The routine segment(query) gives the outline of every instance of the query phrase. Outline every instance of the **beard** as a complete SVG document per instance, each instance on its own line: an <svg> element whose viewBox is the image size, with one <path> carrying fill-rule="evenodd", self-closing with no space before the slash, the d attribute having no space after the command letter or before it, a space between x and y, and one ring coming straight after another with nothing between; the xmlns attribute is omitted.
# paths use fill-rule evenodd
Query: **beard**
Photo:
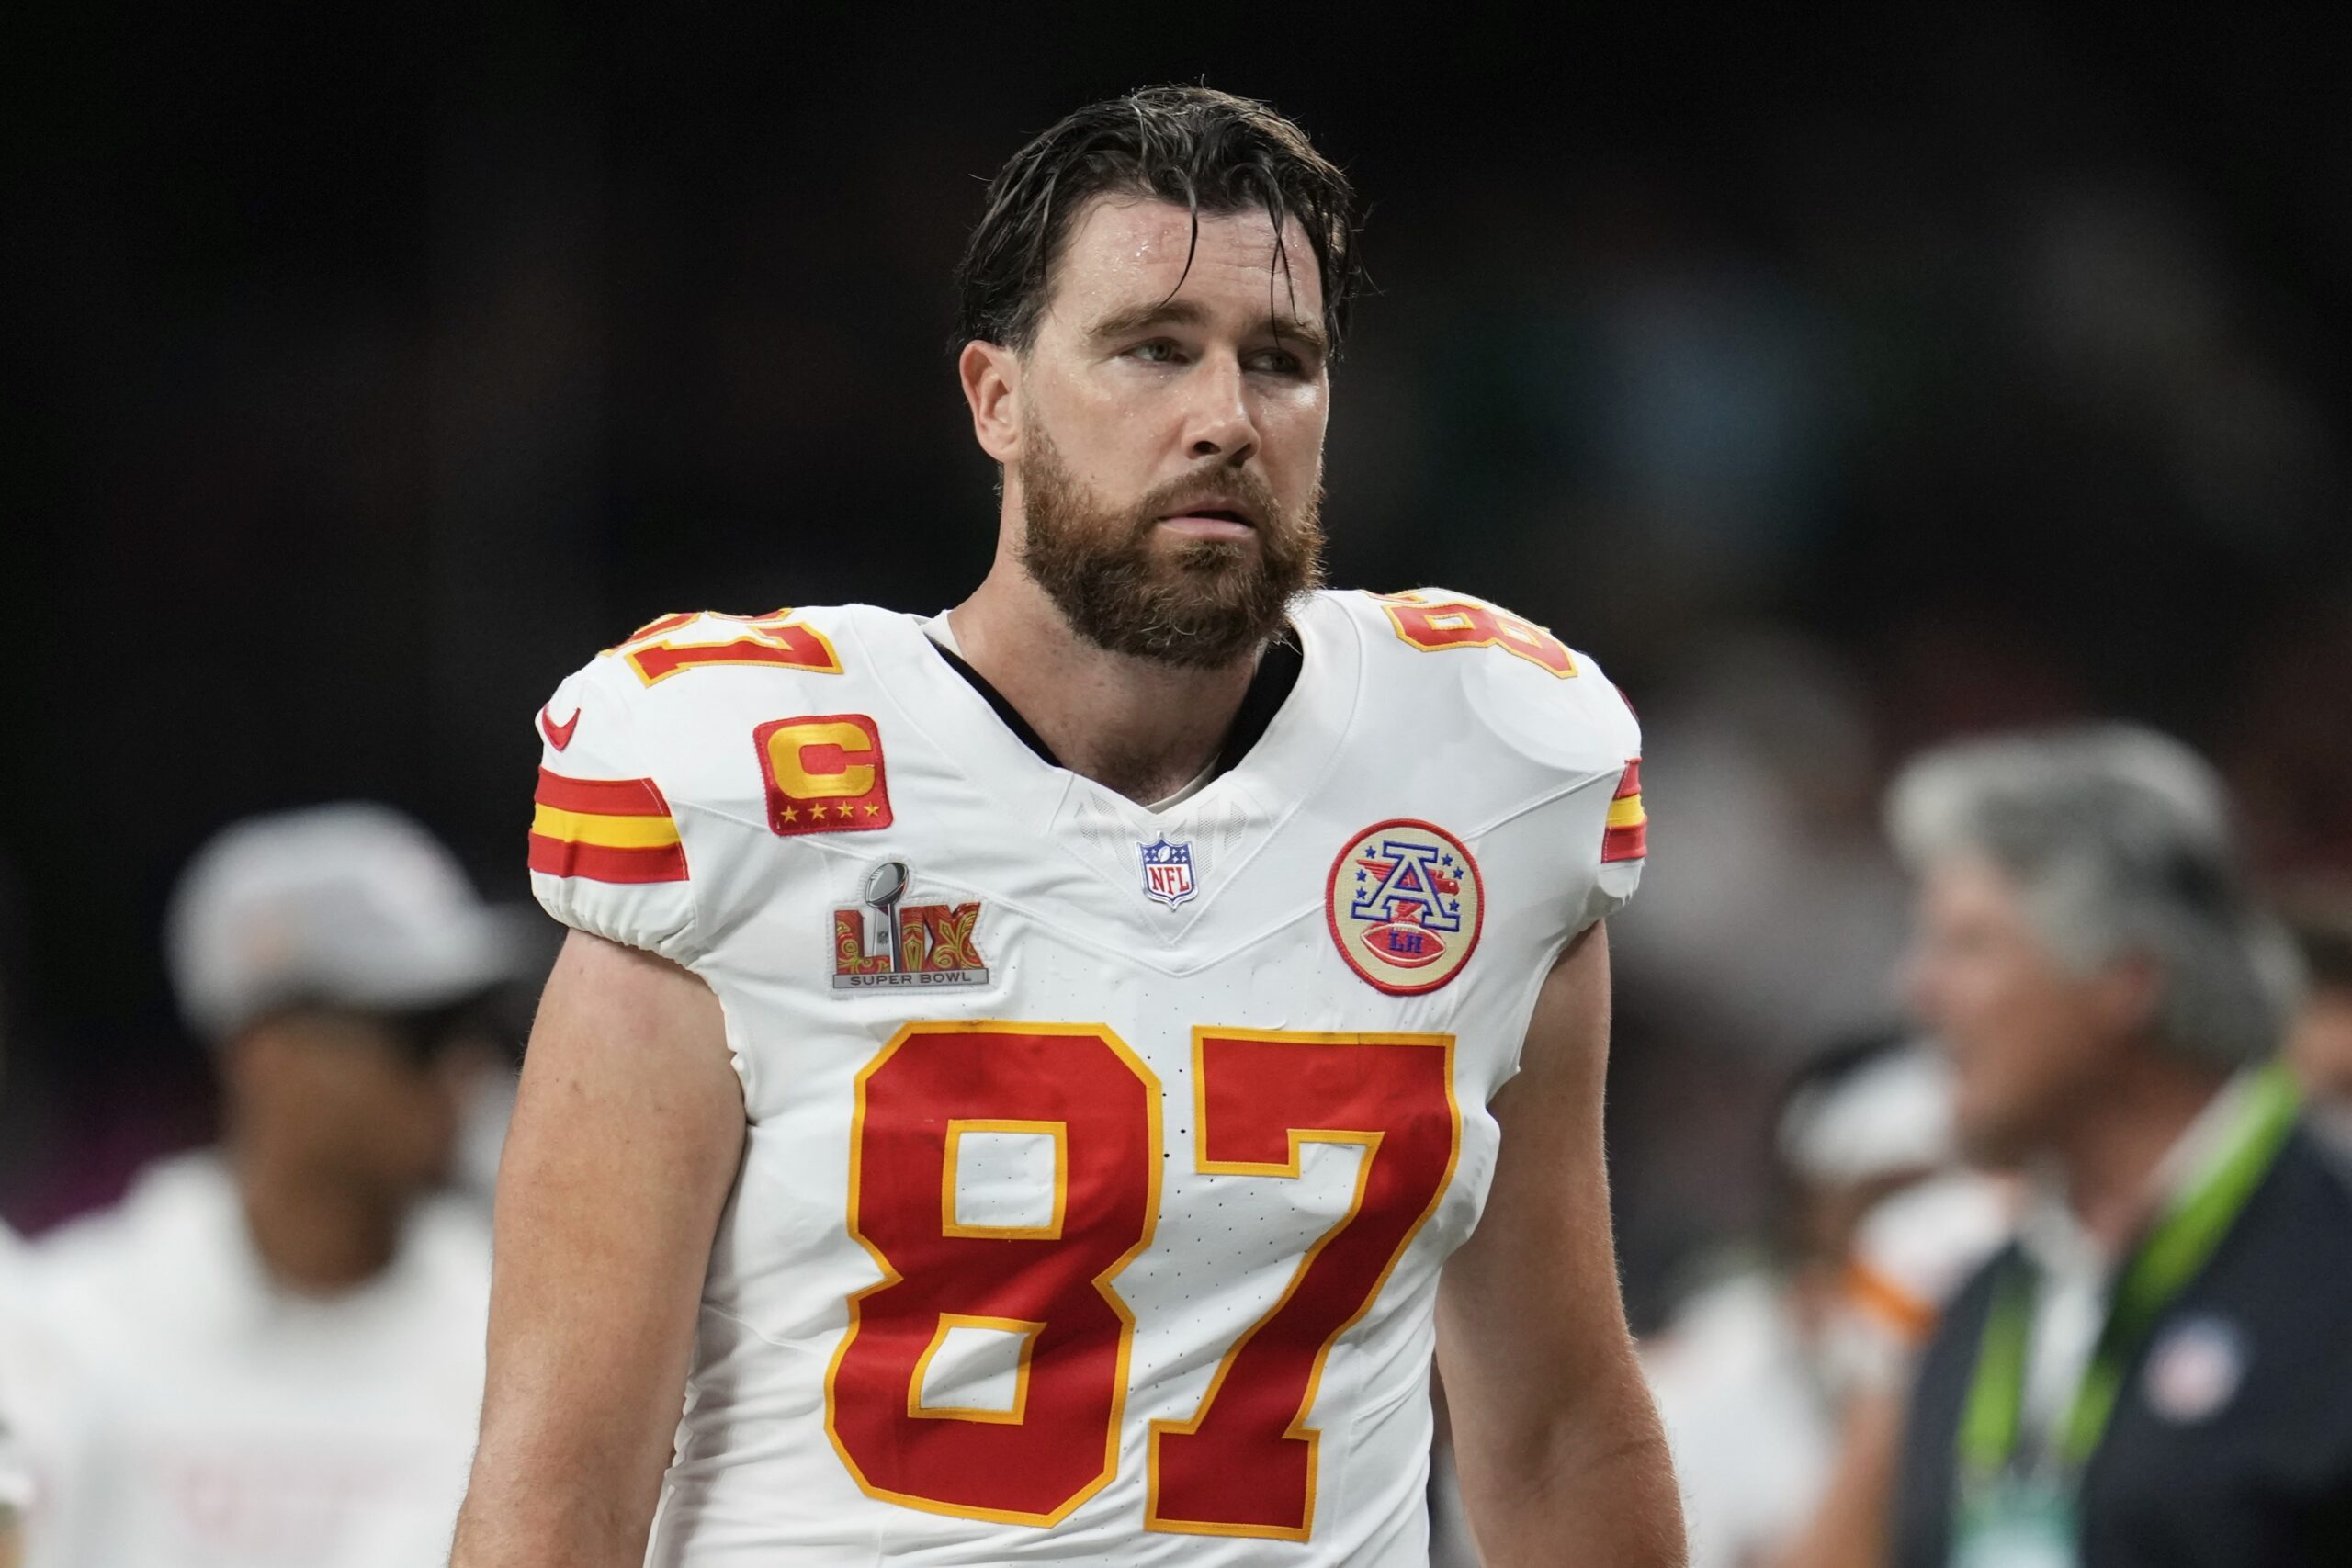
<svg viewBox="0 0 2352 1568"><path fill-rule="evenodd" d="M1182 668L1223 667L1254 652L1282 628L1291 601L1323 584L1319 487L1295 513L1284 512L1262 478L1248 468L1205 468L1151 490L1130 507L1116 507L1092 492L1070 470L1044 430L1032 423L1024 434L1021 477L1023 510L1023 563L1081 637L1106 650ZM1244 503L1256 520L1255 540L1183 539L1168 547L1157 539L1159 521L1221 494Z"/></svg>

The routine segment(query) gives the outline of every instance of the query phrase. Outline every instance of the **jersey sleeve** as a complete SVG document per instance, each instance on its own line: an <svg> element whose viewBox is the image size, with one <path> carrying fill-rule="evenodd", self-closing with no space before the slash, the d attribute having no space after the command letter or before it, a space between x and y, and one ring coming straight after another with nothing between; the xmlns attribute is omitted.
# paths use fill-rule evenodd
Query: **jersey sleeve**
<svg viewBox="0 0 2352 1568"><path fill-rule="evenodd" d="M1637 891L1646 857L1648 820L1641 789L1641 736L1637 719L1620 692L1591 665L1589 671L1598 686L1591 705L1599 710L1594 719L1607 750L1625 759L1611 785L1597 843L1597 865L1583 919L1588 926L1622 909Z"/></svg>
<svg viewBox="0 0 2352 1568"><path fill-rule="evenodd" d="M614 678L612 661L599 660L563 682L535 719L542 747L528 846L533 894L552 917L568 926L691 965L702 953L687 848L650 759L643 753L634 721L630 683Z"/></svg>
<svg viewBox="0 0 2352 1568"><path fill-rule="evenodd" d="M2009 1238L2015 1225L2015 1203L2009 1185L1996 1178L1962 1170L1930 1179L1883 1200L1859 1222L1826 1330L1825 1348L1832 1370L1848 1387L1898 1388L1950 1303L1974 1272Z"/></svg>
<svg viewBox="0 0 2352 1568"><path fill-rule="evenodd" d="M1427 587L1400 593L1368 595L1361 602L1379 617L1369 623L1372 645L1385 653L1412 649L1396 671L1406 680L1416 671L1443 677L1429 691L1440 712L1465 705L1499 745L1514 801L1531 797L1538 804L1539 837L1518 847L1549 871L1556 901L1551 910L1572 935L1623 908L1637 889L1647 851L1647 819L1642 795L1640 728L1628 702L1589 655L1569 647L1549 629L1481 596L1440 587Z"/></svg>

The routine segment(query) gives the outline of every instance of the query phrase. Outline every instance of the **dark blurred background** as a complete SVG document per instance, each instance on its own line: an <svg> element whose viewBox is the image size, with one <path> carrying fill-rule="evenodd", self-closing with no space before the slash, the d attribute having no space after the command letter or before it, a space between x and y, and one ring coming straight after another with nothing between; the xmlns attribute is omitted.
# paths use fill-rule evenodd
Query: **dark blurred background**
<svg viewBox="0 0 2352 1568"><path fill-rule="evenodd" d="M949 271L988 174L1027 136L1080 102L1155 80L1196 80L1272 99L1351 169L1374 205L1365 246L1375 282L1336 379L1328 513L1337 582L1390 590L1434 581L1501 599L1601 658L1645 718L1654 851L1644 897L1618 924L1623 990L1612 1113L1630 1287L1647 1315L1692 1255L1756 1217L1752 1166L1768 1085L1804 1053L1883 1020L1903 895L1876 842L1876 795L1889 764L1918 743L1975 727L2103 713L2157 721L2205 747L2238 785L2262 864L2282 883L2352 870L2351 234L2344 62L2313 13L1939 9L1896 21L1786 24L1692 10L1374 11L662 7L610 26L541 9L130 13L89 6L17 18L4 124L7 471L0 607L13 646L0 798L9 1036L0 1113L0 1213L34 1230L112 1194L143 1156L206 1135L205 1065L174 1014L156 949L163 897L204 834L253 810L353 795L390 799L446 834L497 897L522 898L536 706L562 673L656 612L862 600L929 612L956 600L986 566L994 507L948 363Z"/></svg>

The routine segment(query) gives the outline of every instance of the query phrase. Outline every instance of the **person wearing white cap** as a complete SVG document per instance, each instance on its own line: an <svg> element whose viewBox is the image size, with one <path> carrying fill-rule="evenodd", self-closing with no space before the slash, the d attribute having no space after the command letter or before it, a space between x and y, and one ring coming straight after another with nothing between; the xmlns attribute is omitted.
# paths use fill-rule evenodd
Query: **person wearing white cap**
<svg viewBox="0 0 2352 1568"><path fill-rule="evenodd" d="M459 1134L468 1060L492 1055L482 1005L526 960L515 928L475 894L449 852L414 822L380 806L349 803L256 818L228 829L199 852L175 893L166 925L172 978L189 1024L216 1048L225 1131L219 1149L165 1160L144 1174L118 1209L70 1225L36 1247L30 1271L40 1312L85 1363L103 1370L93 1418L99 1440L75 1510L92 1530L62 1562L344 1567L441 1561L462 1492L481 1385L489 1257L487 1228L477 1209L439 1193Z"/></svg>

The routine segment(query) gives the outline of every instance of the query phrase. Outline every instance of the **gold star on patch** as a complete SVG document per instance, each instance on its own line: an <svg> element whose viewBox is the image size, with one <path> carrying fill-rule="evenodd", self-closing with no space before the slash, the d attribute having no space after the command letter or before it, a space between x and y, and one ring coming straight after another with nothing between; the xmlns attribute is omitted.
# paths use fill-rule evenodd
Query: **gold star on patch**
<svg viewBox="0 0 2352 1568"><path fill-rule="evenodd" d="M788 822L797 822L798 814L796 809L788 806L782 808L780 815L783 820Z"/></svg>

